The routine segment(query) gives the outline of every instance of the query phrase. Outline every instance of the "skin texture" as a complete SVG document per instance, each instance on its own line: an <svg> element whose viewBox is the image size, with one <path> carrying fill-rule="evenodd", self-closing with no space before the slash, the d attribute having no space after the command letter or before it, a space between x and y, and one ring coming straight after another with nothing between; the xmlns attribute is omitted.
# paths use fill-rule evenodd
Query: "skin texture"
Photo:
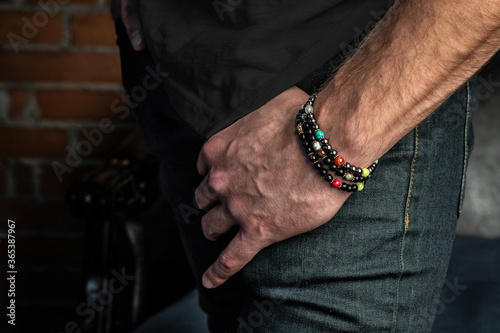
<svg viewBox="0 0 500 333"><path fill-rule="evenodd" d="M134 50L139 51L145 49L145 45L143 36L141 23L138 15L137 0L112 0L110 8L112 17L115 22L118 17L121 17Z"/></svg>
<svg viewBox="0 0 500 333"><path fill-rule="evenodd" d="M325 84L315 103L315 112L318 122L325 133L336 133L336 141L331 143L347 161L359 166L367 166L387 152L392 146L428 116L490 59L500 47L500 0L397 0L384 18L377 24L356 52L340 68L334 78ZM261 107L211 137L201 150L197 164L198 172L206 177L194 193L198 206L207 211L202 220L203 232L208 239L215 239L237 224L240 230L214 264L203 274L203 285L207 288L216 288L245 266L261 249L274 243L316 228L332 218L348 198L349 194L332 188L320 177L307 161L295 133L295 115L308 96L298 88L292 86ZM125 17L132 17L130 0L121 0L121 5L114 5L115 10L125 10ZM131 31L137 31L136 26L132 23L125 27Z"/></svg>

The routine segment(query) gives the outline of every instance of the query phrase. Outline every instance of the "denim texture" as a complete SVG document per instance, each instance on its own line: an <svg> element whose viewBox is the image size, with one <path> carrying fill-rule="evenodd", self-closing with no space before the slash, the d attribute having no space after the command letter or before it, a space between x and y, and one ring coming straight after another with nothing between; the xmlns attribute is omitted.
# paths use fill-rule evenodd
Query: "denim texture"
<svg viewBox="0 0 500 333"><path fill-rule="evenodd" d="M341 209L329 222L314 230L273 245L263 250L239 273L218 289L208 290L201 286L201 274L214 262L236 230L215 242L205 240L199 223L203 214L194 203L194 190L203 179L196 172L196 162L203 140L182 123L163 92L153 89L134 111L147 150L161 158L161 185L163 193L173 206L186 251L198 285L201 307L209 314L209 326L212 332L306 333L311 332L430 332L448 265L455 233L456 224L462 205L467 161L473 145L470 112L475 101L475 81L471 80L429 117L403 138L379 160L379 166L364 190L353 194ZM117 29L125 88L129 91L142 82L145 66L156 67L147 51L133 52L122 27L119 23ZM343 59L335 58L297 85L307 91L313 89Z"/></svg>

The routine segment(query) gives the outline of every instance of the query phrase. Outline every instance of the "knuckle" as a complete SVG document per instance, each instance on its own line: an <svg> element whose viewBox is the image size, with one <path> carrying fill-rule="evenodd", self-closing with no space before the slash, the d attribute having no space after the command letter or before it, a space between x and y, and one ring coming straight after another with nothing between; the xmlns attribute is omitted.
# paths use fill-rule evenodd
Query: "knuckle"
<svg viewBox="0 0 500 333"><path fill-rule="evenodd" d="M195 190L194 196L195 202L198 207L198 208L202 209L200 199L201 201L201 191L199 187Z"/></svg>
<svg viewBox="0 0 500 333"><path fill-rule="evenodd" d="M236 267L236 262L226 254L221 254L221 255L219 258L220 266L223 272L226 273L233 273Z"/></svg>
<svg viewBox="0 0 500 333"><path fill-rule="evenodd" d="M207 189L210 194L213 194L220 193L224 186L225 181L225 177L223 173L219 171L213 170L209 173L208 177L207 186L208 184Z"/></svg>
<svg viewBox="0 0 500 333"><path fill-rule="evenodd" d="M201 152L206 160L211 160L215 158L218 154L219 151L222 144L222 139L218 136L216 135L211 137L208 141L206 141L202 148Z"/></svg>
<svg viewBox="0 0 500 333"><path fill-rule="evenodd" d="M201 226L204 236L209 239L215 239L216 236L211 227L210 219L208 214L207 214L202 218L201 222Z"/></svg>

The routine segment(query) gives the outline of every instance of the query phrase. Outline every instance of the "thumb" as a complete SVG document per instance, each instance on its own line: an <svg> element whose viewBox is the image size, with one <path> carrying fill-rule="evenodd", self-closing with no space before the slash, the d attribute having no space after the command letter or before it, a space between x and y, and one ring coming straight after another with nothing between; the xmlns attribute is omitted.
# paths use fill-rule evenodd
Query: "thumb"
<svg viewBox="0 0 500 333"><path fill-rule="evenodd" d="M256 240L246 239L242 230L240 230L219 256L215 263L210 266L205 272L202 278L202 282L204 287L209 289L217 287L223 284L232 276L242 269L262 248Z"/></svg>

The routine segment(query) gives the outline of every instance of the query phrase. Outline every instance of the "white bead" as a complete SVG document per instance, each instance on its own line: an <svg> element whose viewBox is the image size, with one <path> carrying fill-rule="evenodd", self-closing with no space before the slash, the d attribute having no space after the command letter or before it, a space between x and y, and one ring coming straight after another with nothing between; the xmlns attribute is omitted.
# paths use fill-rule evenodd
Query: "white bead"
<svg viewBox="0 0 500 333"><path fill-rule="evenodd" d="M304 110L305 110L305 113L309 114L313 113L313 107L311 105L307 105Z"/></svg>
<svg viewBox="0 0 500 333"><path fill-rule="evenodd" d="M312 146L314 150L318 150L321 149L322 146L321 146L320 142L316 141L313 141Z"/></svg>

